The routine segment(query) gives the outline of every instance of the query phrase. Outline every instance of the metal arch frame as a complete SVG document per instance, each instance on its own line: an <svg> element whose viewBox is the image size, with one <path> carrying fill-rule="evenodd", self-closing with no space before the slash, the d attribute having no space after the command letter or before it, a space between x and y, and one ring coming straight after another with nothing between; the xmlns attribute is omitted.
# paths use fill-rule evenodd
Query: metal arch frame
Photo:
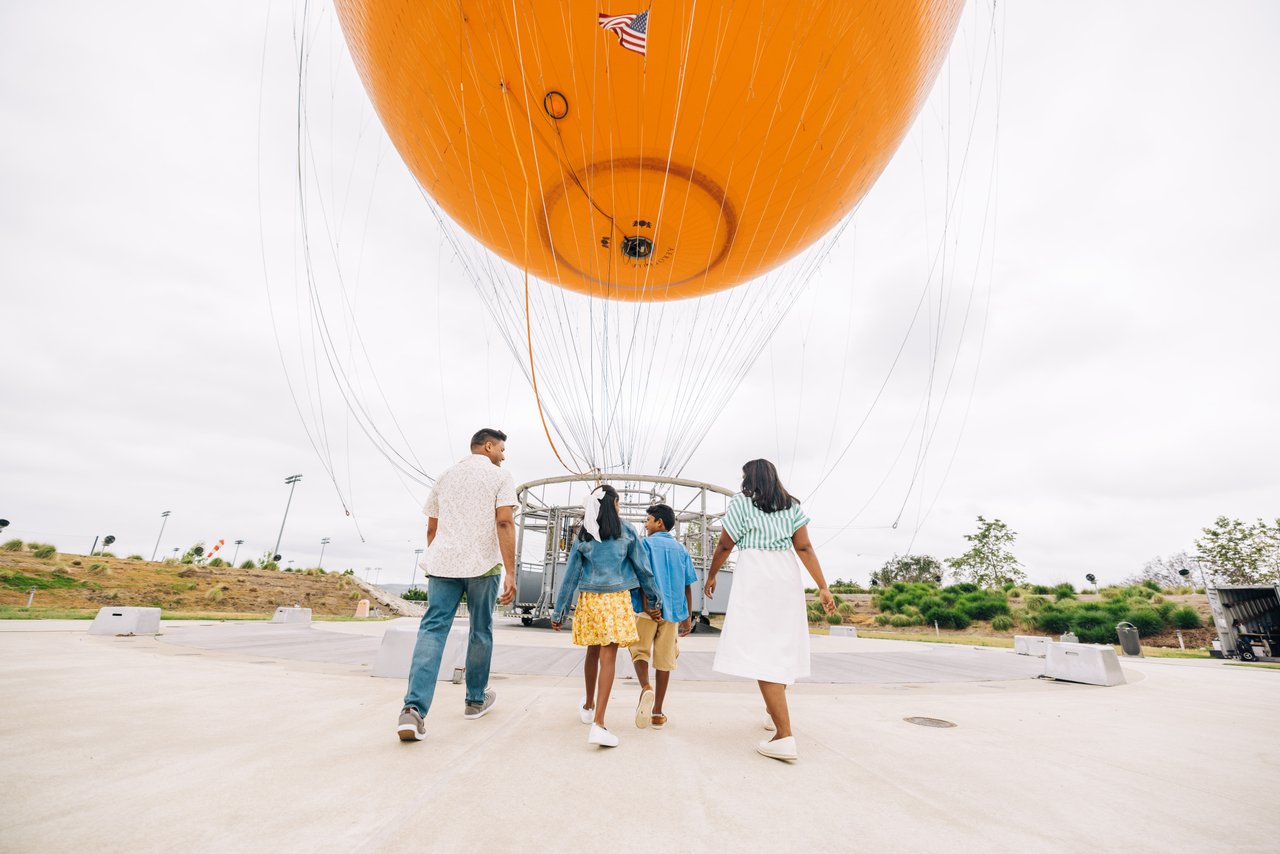
<svg viewBox="0 0 1280 854"><path fill-rule="evenodd" d="M561 485L567 486L569 497L575 484L597 486L608 483L617 486L621 497L620 508L624 521L643 521L643 510L656 500L665 499L658 488L671 487L695 490L693 496L680 508L673 507L678 521L698 524L698 554L693 556L694 566L701 582L694 594L694 613L708 626L711 613L723 613L732 582L732 567L725 565L717 586L717 594L712 601L703 596L702 587L711 562L714 531L725 512L709 510L707 496L718 495L728 500L735 492L712 483L668 476L594 471L586 474L554 476L530 481L517 486L517 597L504 613L521 618L525 625L549 617L553 609L560 575L567 561L570 535L583 516L581 505L576 503L548 503L534 491ZM524 560L525 531L543 534L546 538L541 561L533 562ZM628 501L628 496L643 496L643 501Z"/></svg>

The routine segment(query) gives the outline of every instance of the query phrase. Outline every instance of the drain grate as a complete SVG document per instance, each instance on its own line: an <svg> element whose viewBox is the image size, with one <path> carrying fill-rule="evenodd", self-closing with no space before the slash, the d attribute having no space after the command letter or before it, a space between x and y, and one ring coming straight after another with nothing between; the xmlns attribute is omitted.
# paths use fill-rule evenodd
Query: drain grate
<svg viewBox="0 0 1280 854"><path fill-rule="evenodd" d="M921 726L937 728L950 728L958 726L955 723L941 719L926 717L906 717L903 720L909 723Z"/></svg>

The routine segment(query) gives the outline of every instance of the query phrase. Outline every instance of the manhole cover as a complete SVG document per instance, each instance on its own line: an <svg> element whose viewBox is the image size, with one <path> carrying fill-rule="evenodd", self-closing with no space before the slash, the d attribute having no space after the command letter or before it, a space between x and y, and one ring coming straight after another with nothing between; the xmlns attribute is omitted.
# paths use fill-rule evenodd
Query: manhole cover
<svg viewBox="0 0 1280 854"><path fill-rule="evenodd" d="M949 728L954 727L957 725L945 720L927 717L907 717L903 720L909 723L921 726L939 728Z"/></svg>

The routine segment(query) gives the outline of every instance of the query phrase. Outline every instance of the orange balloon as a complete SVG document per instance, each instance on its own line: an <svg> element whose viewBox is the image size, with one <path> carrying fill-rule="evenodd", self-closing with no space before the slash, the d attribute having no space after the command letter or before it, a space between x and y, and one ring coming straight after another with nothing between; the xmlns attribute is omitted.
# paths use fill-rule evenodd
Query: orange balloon
<svg viewBox="0 0 1280 854"><path fill-rule="evenodd" d="M750 280L793 256L833 227L865 195L898 147L932 85L958 24L963 0L815 0L807 2L652 0L646 18L634 18L650 0L604 10L592 0L334 0L355 65L393 143L419 182L449 216L495 253L539 278L579 292L612 299L661 300L709 294Z"/></svg>

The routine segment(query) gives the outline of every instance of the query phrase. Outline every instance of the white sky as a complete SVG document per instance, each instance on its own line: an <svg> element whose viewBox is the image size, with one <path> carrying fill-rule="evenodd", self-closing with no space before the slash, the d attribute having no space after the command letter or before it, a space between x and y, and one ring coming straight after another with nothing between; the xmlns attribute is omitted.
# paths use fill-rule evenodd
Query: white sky
<svg viewBox="0 0 1280 854"><path fill-rule="evenodd" d="M1003 518L1020 534L1015 550L1033 580L1120 579L1154 555L1182 551L1219 514L1249 518L1280 514L1280 454L1276 454L1280 351L1280 167L1274 153L1280 133L1280 8L1273 3L1090 3L1012 4L1002 12L995 267L979 276L975 323L960 343L957 377L921 476L909 491L928 361L915 337L864 430L809 507L828 576L862 579L895 551L958 555L978 513ZM286 499L285 475L303 473L281 546L286 558L312 565L327 535L326 568L383 566L381 581L407 581L422 531L421 488L400 484L388 465L329 411L341 487L350 489L363 544L326 477L290 399L267 308L261 232L278 323L297 382L310 351L290 349L309 325L293 303L293 48L288 10L249 2L211 4L50 2L0 5L0 516L13 522L6 534L87 552L96 534L117 534L116 554L152 554L162 510L173 510L160 549L243 537L242 560L273 545ZM488 423L509 431L508 464L518 482L560 473L542 435L531 396L471 286L450 263L431 215L361 100L350 64L337 51L312 64L312 98L325 87L346 105L312 139L326 158L356 175L356 203L336 191L358 266L360 328L392 410L427 469L438 471L463 454L470 431ZM937 201L946 186L945 134L964 135L971 117L933 105L857 215L856 223L727 407L685 475L735 487L741 462L756 456L774 457L792 491L807 496L871 404L904 335L940 236ZM976 254L989 174L982 165L961 191L968 217L952 236L959 257ZM960 43L950 82L961 103L982 44ZM990 162L994 114L976 110L975 163ZM939 294L963 302L972 276L959 271Z"/></svg>

